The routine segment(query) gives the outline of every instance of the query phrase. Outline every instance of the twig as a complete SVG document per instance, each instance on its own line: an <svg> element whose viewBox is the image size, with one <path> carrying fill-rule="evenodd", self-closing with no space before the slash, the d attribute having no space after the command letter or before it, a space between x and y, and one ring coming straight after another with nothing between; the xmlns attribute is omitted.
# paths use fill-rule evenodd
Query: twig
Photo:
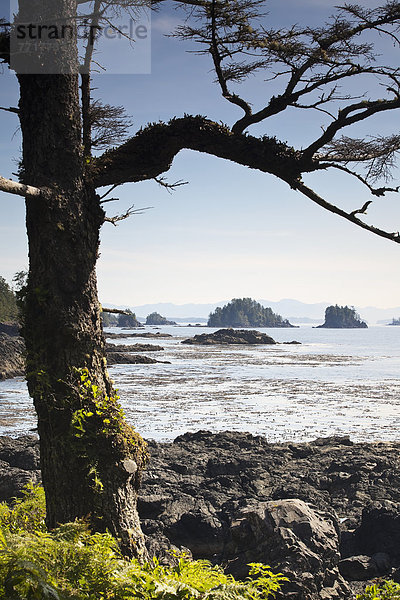
<svg viewBox="0 0 400 600"><path fill-rule="evenodd" d="M146 207L138 209L133 210L134 205L132 205L126 212L120 215L117 215L113 217L105 217L104 221L112 223L115 226L117 226L117 223L126 219L135 214L143 214L143 211L150 209L154 207Z"/></svg>

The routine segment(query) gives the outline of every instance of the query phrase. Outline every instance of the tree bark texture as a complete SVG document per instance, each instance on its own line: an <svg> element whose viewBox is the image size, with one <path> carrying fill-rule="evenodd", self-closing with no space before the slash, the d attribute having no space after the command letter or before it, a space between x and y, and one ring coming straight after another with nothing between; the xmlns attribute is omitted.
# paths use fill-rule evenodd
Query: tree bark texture
<svg viewBox="0 0 400 600"><path fill-rule="evenodd" d="M40 196L26 197L26 222L29 245L29 276L24 301L24 334L27 351L27 380L37 413L41 448L41 466L47 506L47 523L49 527L82 517L89 520L94 529L102 531L107 529L119 539L122 549L129 555L144 556L144 544L136 509L136 495L146 457L145 443L126 423L107 373L97 288L95 267L98 256L99 230L105 218L94 189L86 180L81 141L81 125L78 74L46 75L25 75L19 75L20 91L20 119L23 138L23 178L46 191Z"/></svg>

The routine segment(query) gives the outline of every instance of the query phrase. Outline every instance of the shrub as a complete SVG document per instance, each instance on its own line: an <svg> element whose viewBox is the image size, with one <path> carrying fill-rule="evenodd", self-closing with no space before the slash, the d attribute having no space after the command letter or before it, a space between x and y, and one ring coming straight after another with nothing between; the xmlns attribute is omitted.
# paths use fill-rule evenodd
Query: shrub
<svg viewBox="0 0 400 600"><path fill-rule="evenodd" d="M91 533L84 521L65 524L50 532L46 531L44 523L44 494L42 489L31 485L25 492L23 498L15 501L11 509L4 504L0 504L0 600L200 600L261 600L272 597L286 578L279 574L273 574L267 566L259 564L250 564L250 577L243 582L237 581L230 575L226 575L221 568L203 560L193 561L183 554L175 555L175 566L162 566L156 559L144 565L135 560L128 561L121 556L115 539L108 533Z"/></svg>
<svg viewBox="0 0 400 600"><path fill-rule="evenodd" d="M359 594L356 596L357 600L400 600L400 584L396 583L390 580L389 581L385 581L368 586L363 594Z"/></svg>

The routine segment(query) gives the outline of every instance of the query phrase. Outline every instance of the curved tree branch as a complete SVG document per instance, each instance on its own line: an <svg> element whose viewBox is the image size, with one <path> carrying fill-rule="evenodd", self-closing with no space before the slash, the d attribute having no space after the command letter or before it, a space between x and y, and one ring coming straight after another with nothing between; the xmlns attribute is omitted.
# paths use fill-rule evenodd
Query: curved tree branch
<svg viewBox="0 0 400 600"><path fill-rule="evenodd" d="M252 136L234 134L229 128L209 120L201 116L186 116L182 118L173 119L168 123L159 123L153 124L140 131L132 138L118 148L106 152L100 157L94 160L92 166L92 177L96 187L139 181L156 178L169 169L175 156L183 149L191 149L233 161L242 165L275 175L292 186L300 176L302 171L317 169L311 160L306 167L300 152L272 137L257 138Z"/></svg>
<svg viewBox="0 0 400 600"><path fill-rule="evenodd" d="M226 127L199 116L195 117L187 116L180 119L174 119L168 123L156 123L142 130L133 138L118 148L105 153L92 164L92 176L95 187L133 182L156 178L169 169L175 156L183 149L191 149L233 161L239 164L276 176L323 208L346 219L354 224L379 236L400 244L399 232L387 232L364 222L355 215L363 213L362 209L347 212L325 200L304 184L301 178L302 173L317 171L334 165L322 164L315 160L305 160L301 153L271 137L257 138L247 135L233 133ZM369 188L373 196L382 195L383 190ZM398 191L394 188L383 191ZM356 175L348 169L349 175ZM154 152L154 148L158 148L158 152Z"/></svg>
<svg viewBox="0 0 400 600"><path fill-rule="evenodd" d="M367 206L364 205L361 209L348 213L340 208L328 202L321 197L313 190L307 186L302 182L298 182L295 187L295 188L315 203L332 213L336 214L356 225L381 237L388 239L397 243L400 243L400 232L388 232L374 226L368 224L359 219L356 215L365 212Z"/></svg>

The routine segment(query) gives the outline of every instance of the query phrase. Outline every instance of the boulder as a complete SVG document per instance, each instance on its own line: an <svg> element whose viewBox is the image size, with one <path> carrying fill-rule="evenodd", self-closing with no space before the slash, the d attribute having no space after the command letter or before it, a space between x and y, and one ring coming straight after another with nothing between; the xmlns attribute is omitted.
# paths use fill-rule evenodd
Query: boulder
<svg viewBox="0 0 400 600"><path fill-rule="evenodd" d="M350 590L338 572L339 552L339 530L336 518L332 513L317 510L310 505L298 499L281 500L264 502L252 501L240 508L236 514L232 515L222 558L228 565L228 571L240 578L246 577L248 570L247 563L260 562L271 565L275 571L282 572L290 580L283 584L281 598L290 598L298 600L316 600L322 598L345 598L350 594Z"/></svg>
<svg viewBox="0 0 400 600"><path fill-rule="evenodd" d="M270 345L277 343L269 336L256 330L232 329L222 329L210 334L200 334L181 342L184 344L200 344L204 345L235 344L245 345L266 344Z"/></svg>
<svg viewBox="0 0 400 600"><path fill-rule="evenodd" d="M343 598L345 588L338 570L339 549L343 560L352 558L351 562L340 562L340 568L349 580L353 591L361 592L368 580L361 583L352 578L387 575L400 564L398 532L400 497L399 474L400 442L352 443L348 437L333 436L304 443L269 443L265 437L230 431L215 434L205 431L180 435L173 443L157 443L149 440L150 464L144 473L138 501L138 508L150 555L155 553L167 562L170 558L168 548L188 548L196 558L205 558L214 563L225 562L235 574L244 574L247 562L260 560L269 562L274 570L283 570L290 575L292 588L287 588L284 597L305 600ZM8 500L19 492L23 484L39 477L37 443L34 438L21 439L0 438L0 486L2 498ZM338 527L342 538L339 546Z"/></svg>
<svg viewBox="0 0 400 600"><path fill-rule="evenodd" d="M5 436L0 438L0 501L8 501L20 494L23 487L29 482L38 483L41 478L40 470L39 447L37 436L25 436L15 439Z"/></svg>
<svg viewBox="0 0 400 600"><path fill-rule="evenodd" d="M363 553L370 556L379 553L384 553L389 556L392 562L396 562L400 561L400 503L387 500L383 500L378 502L373 502L366 506L362 512L362 518L360 526L354 532L355 539L358 549Z"/></svg>
<svg viewBox="0 0 400 600"><path fill-rule="evenodd" d="M349 581L357 581L368 580L378 576L378 571L376 563L370 556L362 555L347 557L339 562L339 571L344 578Z"/></svg>

